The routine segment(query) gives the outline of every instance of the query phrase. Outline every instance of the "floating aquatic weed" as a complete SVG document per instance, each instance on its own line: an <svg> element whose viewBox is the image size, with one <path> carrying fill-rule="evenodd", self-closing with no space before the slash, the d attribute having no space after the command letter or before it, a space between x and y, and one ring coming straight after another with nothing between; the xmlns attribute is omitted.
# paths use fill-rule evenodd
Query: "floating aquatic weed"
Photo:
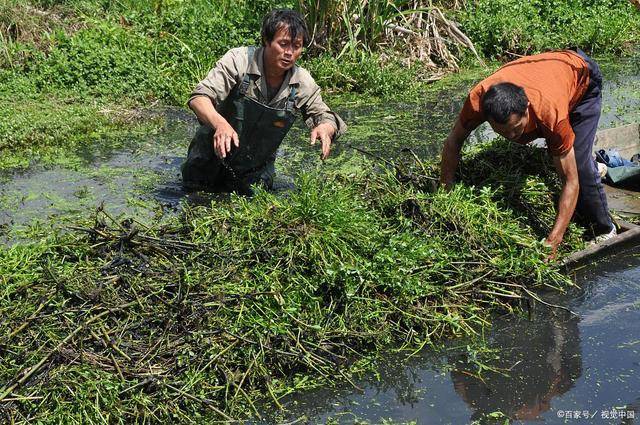
<svg viewBox="0 0 640 425"><path fill-rule="evenodd" d="M258 415L255 400L271 399L277 407L279 398L291 391L341 379L350 380L351 367L363 356L397 343L416 348L448 335L469 335L486 322L489 310L509 309L543 284L560 288L569 281L544 259L547 253L534 230L499 198L503 186L481 188L460 185L450 192L438 191L433 184L434 163L398 164L394 170L373 172L369 163L340 172L304 174L297 180L297 189L281 196L258 190L253 198L232 197L229 202L213 201L209 207L185 207L182 214L146 227L132 219L112 218L102 207L91 222L79 223L72 234L50 234L41 243L0 249L0 274L3 280L0 313L8 333L1 337L0 367L2 414L14 422L45 421L102 421L106 414L114 421L187 421L194 418L225 419ZM532 183L525 189L543 201L547 195L543 186Z"/></svg>
<svg viewBox="0 0 640 425"><path fill-rule="evenodd" d="M545 149L534 148L523 146L499 138L486 143L470 147L465 155L459 168L459 176L462 182L469 185L491 187L495 192L494 198L501 208L509 209L526 224L532 228L539 239L546 238L555 221L557 197L560 192L561 183L554 168L550 157ZM565 233L564 240L560 247L561 252L566 253L583 249L585 245L583 238L584 229L572 222Z"/></svg>

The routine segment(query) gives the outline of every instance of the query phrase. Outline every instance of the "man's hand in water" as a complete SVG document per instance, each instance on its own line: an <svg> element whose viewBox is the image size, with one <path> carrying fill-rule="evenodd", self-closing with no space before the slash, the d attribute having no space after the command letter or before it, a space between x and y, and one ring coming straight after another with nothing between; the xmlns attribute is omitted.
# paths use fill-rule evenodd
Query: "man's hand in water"
<svg viewBox="0 0 640 425"><path fill-rule="evenodd" d="M239 139L238 135L233 128L222 115L218 113L211 99L205 96L198 96L189 101L189 106L194 112L198 118L199 122L214 129L214 134L212 142L215 154L222 159L230 152L232 143L239 148Z"/></svg>
<svg viewBox="0 0 640 425"><path fill-rule="evenodd" d="M239 146L239 140L238 135L231 125L223 118L217 121L215 124L215 131L213 139L214 151L219 158L224 159L231 149L231 143L233 143L237 149Z"/></svg>
<svg viewBox="0 0 640 425"><path fill-rule="evenodd" d="M318 125L312 129L310 136L311 145L315 145L317 139L320 139L322 144L322 150L321 159L324 160L329 156L331 147L332 139L334 135L336 130L333 124L325 122Z"/></svg>

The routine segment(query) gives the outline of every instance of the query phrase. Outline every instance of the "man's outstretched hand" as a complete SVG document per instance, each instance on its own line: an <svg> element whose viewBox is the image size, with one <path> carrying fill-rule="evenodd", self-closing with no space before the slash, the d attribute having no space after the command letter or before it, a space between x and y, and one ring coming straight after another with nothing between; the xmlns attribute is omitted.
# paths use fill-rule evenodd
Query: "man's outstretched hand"
<svg viewBox="0 0 640 425"><path fill-rule="evenodd" d="M562 241L562 238L556 238L549 236L544 241L544 245L550 249L550 253L546 259L547 263L555 260L557 256L557 251L558 247Z"/></svg>
<svg viewBox="0 0 640 425"><path fill-rule="evenodd" d="M332 139L335 133L336 129L332 124L326 122L320 124L313 128L310 135L310 139L311 145L315 145L317 139L320 139L322 146L322 150L321 159L324 160L329 156L331 147Z"/></svg>

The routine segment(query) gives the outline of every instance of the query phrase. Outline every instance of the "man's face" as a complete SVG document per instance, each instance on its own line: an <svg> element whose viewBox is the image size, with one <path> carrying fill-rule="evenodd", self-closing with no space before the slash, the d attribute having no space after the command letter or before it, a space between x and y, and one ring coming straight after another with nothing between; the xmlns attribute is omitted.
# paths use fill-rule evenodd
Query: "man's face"
<svg viewBox="0 0 640 425"><path fill-rule="evenodd" d="M265 41L265 65L269 71L274 71L283 73L292 68L302 52L303 44L303 39L302 35L298 35L295 40L292 40L287 26L280 26L270 44Z"/></svg>
<svg viewBox="0 0 640 425"><path fill-rule="evenodd" d="M498 134L511 141L517 141L522 136L529 121L529 114L528 108L522 116L516 113L511 114L506 123L502 124L496 122L490 119L488 121L493 130Z"/></svg>

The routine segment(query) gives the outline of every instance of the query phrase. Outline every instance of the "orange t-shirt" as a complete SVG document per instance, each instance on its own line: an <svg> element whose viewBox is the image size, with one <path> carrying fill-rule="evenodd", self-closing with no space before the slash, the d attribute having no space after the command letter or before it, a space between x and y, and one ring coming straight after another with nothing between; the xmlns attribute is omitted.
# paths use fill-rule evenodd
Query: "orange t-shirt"
<svg viewBox="0 0 640 425"><path fill-rule="evenodd" d="M481 108L481 99L493 84L508 82L523 88L529 101L529 122L518 143L526 144L537 138L542 137L546 139L548 148L553 155L561 155L569 151L573 145L575 136L569 121L569 114L585 93L589 84L589 69L583 58L573 51L554 51L520 58L503 66L490 76L476 85L469 94L459 116L462 125L470 132L487 119Z"/></svg>

